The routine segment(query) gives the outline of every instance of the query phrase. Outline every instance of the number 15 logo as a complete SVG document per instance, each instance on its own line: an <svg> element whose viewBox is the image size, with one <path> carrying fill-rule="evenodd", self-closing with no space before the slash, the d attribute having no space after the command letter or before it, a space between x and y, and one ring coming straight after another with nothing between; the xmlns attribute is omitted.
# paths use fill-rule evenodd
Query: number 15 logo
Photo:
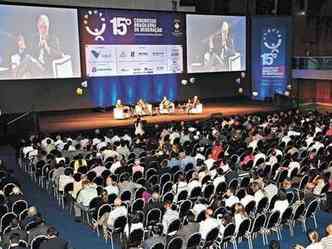
<svg viewBox="0 0 332 249"><path fill-rule="evenodd" d="M113 29L113 35L118 35L123 36L127 34L128 28L132 23L131 19L123 17L114 17L114 18L110 20L111 25L112 23Z"/></svg>

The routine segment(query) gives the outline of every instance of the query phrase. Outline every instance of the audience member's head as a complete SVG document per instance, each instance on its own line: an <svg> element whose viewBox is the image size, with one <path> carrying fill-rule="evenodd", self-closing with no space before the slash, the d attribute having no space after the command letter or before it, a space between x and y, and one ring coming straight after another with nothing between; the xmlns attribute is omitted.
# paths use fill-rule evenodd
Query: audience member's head
<svg viewBox="0 0 332 249"><path fill-rule="evenodd" d="M269 249L280 249L280 243L278 241L274 240L272 240L269 245Z"/></svg>
<svg viewBox="0 0 332 249"><path fill-rule="evenodd" d="M319 236L318 232L314 230L310 230L307 234L308 238L311 243L315 243L319 242Z"/></svg>

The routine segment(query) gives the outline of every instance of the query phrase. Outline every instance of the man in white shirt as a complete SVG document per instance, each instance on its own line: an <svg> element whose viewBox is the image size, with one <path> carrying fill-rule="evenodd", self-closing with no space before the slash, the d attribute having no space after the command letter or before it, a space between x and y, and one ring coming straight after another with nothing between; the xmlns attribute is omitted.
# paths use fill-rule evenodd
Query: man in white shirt
<svg viewBox="0 0 332 249"><path fill-rule="evenodd" d="M205 212L205 220L201 221L199 225L199 233L201 234L201 238L205 240L207 235L212 229L221 227L220 226L221 222L214 218L213 217L213 211L211 208L207 208Z"/></svg>
<svg viewBox="0 0 332 249"><path fill-rule="evenodd" d="M326 229L327 235L326 237L322 238L321 243L321 244L323 248L324 249L331 249L332 247L332 224L329 224Z"/></svg>
<svg viewBox="0 0 332 249"><path fill-rule="evenodd" d="M59 183L58 190L62 192L63 190L64 192L64 188L67 184L72 183L74 182L74 178L71 175L71 170L69 169L65 169L64 174L65 175L60 175L59 178Z"/></svg>
<svg viewBox="0 0 332 249"><path fill-rule="evenodd" d="M75 212L75 216L78 217L82 216L81 215L81 209L85 209L87 210L92 199L98 196L97 190L95 185L91 183L87 180L86 180L82 182L82 189L78 194L76 202L77 205L74 205Z"/></svg>
<svg viewBox="0 0 332 249"><path fill-rule="evenodd" d="M166 235L169 226L174 220L179 219L179 213L175 210L172 209L172 203L168 201L166 201L164 205L165 210L166 210L163 216L162 220L163 230L163 234Z"/></svg>
<svg viewBox="0 0 332 249"><path fill-rule="evenodd" d="M278 188L275 184L271 183L267 185L264 189L265 194L268 198L270 202L272 198L272 197L276 195L277 193L278 195Z"/></svg>
<svg viewBox="0 0 332 249"><path fill-rule="evenodd" d="M241 202L240 201L238 197L234 195L233 191L229 189L225 194L225 207L231 208L232 207L237 203Z"/></svg>
<svg viewBox="0 0 332 249"><path fill-rule="evenodd" d="M215 160L212 158L212 154L209 154L208 157L208 159L204 161L204 163L207 167L209 171L210 170L214 164Z"/></svg>

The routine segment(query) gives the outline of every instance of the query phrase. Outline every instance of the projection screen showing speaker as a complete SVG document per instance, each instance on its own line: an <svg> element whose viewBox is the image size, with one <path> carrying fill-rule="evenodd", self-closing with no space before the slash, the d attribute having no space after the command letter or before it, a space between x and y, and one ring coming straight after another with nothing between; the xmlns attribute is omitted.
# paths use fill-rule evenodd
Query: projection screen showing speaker
<svg viewBox="0 0 332 249"><path fill-rule="evenodd" d="M77 10L68 8L57 8L11 5L0 5L0 80L38 79L57 78L77 78L81 76L79 40Z"/></svg>
<svg viewBox="0 0 332 249"><path fill-rule="evenodd" d="M242 16L227 16L205 15L190 15L192 14L186 16L187 26L187 65L189 73L221 72L244 71L246 68L246 18Z"/></svg>

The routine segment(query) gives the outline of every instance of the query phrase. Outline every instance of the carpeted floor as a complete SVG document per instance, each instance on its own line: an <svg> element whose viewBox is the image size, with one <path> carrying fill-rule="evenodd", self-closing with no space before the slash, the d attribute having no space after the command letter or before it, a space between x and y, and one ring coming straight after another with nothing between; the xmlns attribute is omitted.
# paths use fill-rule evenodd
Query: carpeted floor
<svg viewBox="0 0 332 249"><path fill-rule="evenodd" d="M72 217L71 217L58 206L56 201L46 192L33 183L27 175L17 167L15 151L10 147L0 147L0 159L5 161L8 168L12 168L22 186L25 195L30 204L36 206L45 217L47 222L55 226L60 233L61 237L70 242L73 248L78 249L100 249L111 248L110 244L106 244L103 240L97 237L96 233L95 233L85 225L74 222ZM281 242L281 249L290 249L293 244L298 243L306 245L307 243L306 234L304 233L301 225L297 225L295 229L295 236L291 237L288 230L284 229L283 232L283 238ZM324 231L327 224L332 223L332 214L321 212L318 217L319 231L321 235L324 234ZM254 248L258 249L269 248L263 246L261 237L259 236L254 242ZM239 249L247 249L248 245L246 241L239 244ZM269 240L276 239L276 235L269 236ZM313 228L313 222L308 223L308 228Z"/></svg>

